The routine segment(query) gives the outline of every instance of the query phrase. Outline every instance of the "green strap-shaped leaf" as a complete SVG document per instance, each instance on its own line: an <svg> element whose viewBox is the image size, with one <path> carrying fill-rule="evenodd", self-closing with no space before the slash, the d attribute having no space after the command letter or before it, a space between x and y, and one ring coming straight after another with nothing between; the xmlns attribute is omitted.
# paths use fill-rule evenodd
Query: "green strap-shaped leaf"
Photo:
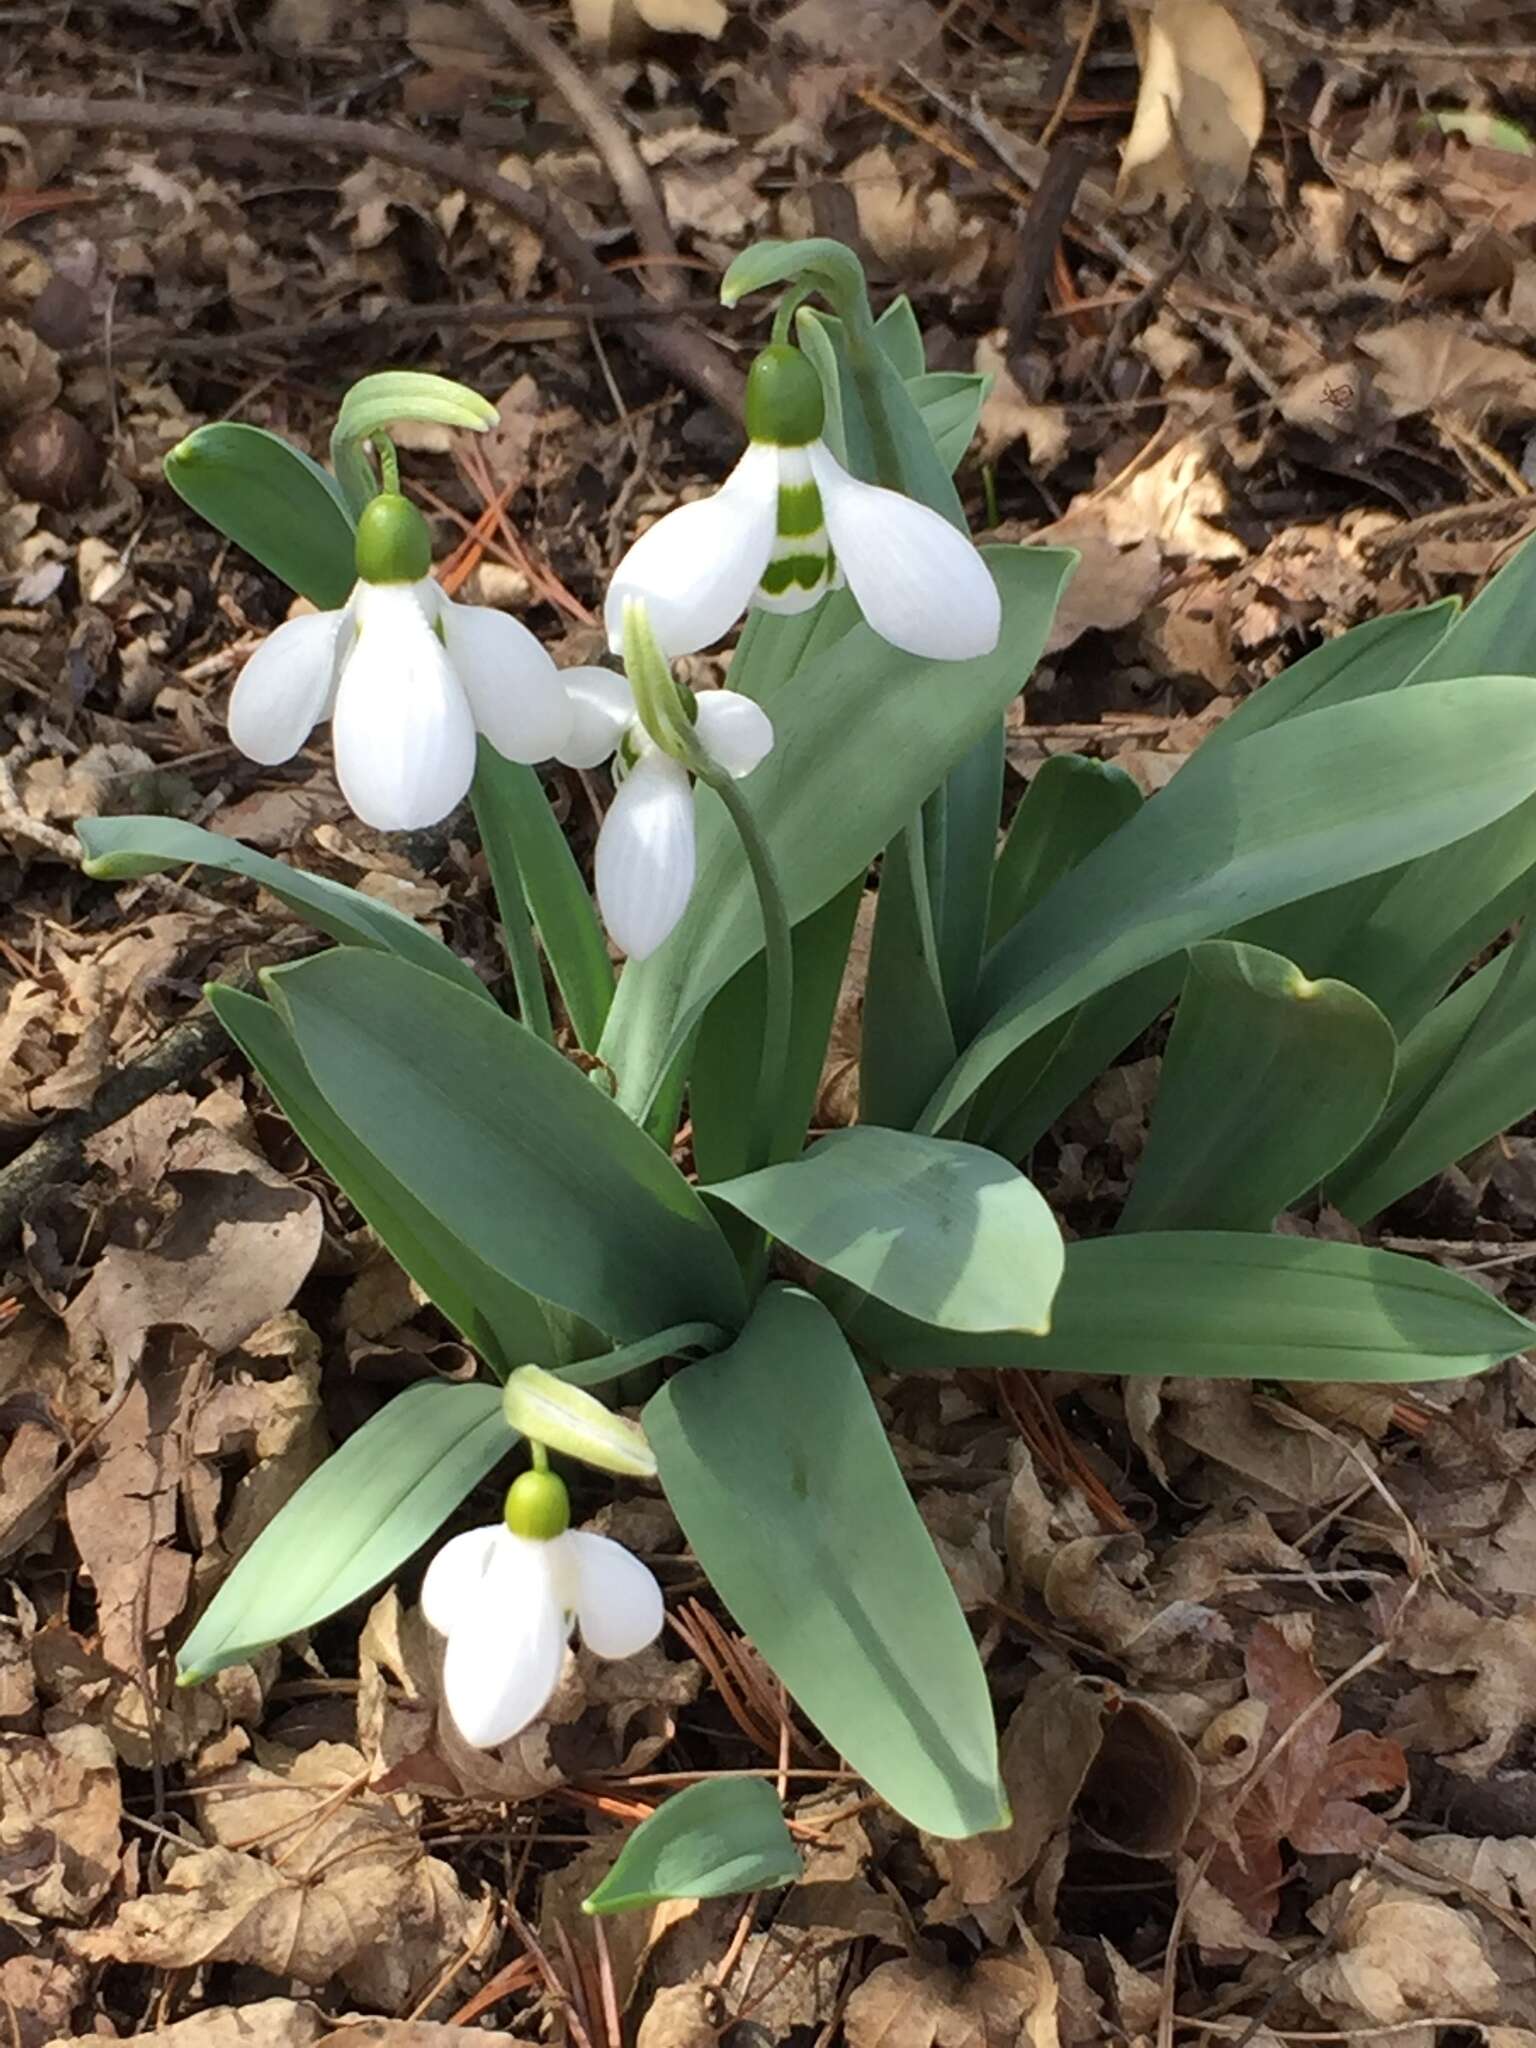
<svg viewBox="0 0 1536 2048"><path fill-rule="evenodd" d="M885 1370L914 1371L985 1368L1084 1371L1099 1374L1376 1382L1405 1382L1461 1376L1484 1369L1535 1344L1536 1328L1467 1279L1427 1262L1374 1248L1309 1239L1240 1233L1190 1231L1128 1234L1070 1244L1048 1335L968 1337L921 1324L833 1281L820 1286L851 1336Z"/></svg>
<svg viewBox="0 0 1536 2048"><path fill-rule="evenodd" d="M1070 559L1057 551L1006 548L985 551L1004 596L1004 635L996 653L967 663L928 662L893 650L860 624L763 696L777 733L774 750L741 787L767 836L794 923L804 919L865 871L876 852L908 824L933 781L997 719L1036 657ZM762 944L760 916L744 858L719 800L702 788L697 793L699 879L688 909L673 935L648 959L625 967L600 1051L620 1077L620 1101L641 1115L706 1003Z"/></svg>
<svg viewBox="0 0 1536 2048"><path fill-rule="evenodd" d="M1536 789L1536 680L1496 677L1424 686L1308 714L1192 761L1171 784L1070 873L994 948L984 971L977 1007L985 1022L923 1114L923 1128L942 1130L1016 1047L1100 990L1170 954L1278 906L1464 838L1512 809Z"/></svg>
<svg viewBox="0 0 1536 2048"><path fill-rule="evenodd" d="M596 1048L612 1002L615 975L589 894L566 838L556 821L535 769L504 760L488 742L481 739L472 797L483 843L497 879L498 898L514 884L520 886L580 1045L589 1052Z"/></svg>
<svg viewBox="0 0 1536 2048"><path fill-rule="evenodd" d="M864 1123L906 1128L914 1122L956 1055L934 923L922 834L915 828L900 834L887 848L881 863L878 896L862 1003L858 1114Z"/></svg>
<svg viewBox="0 0 1536 2048"><path fill-rule="evenodd" d="M319 1092L284 1021L270 1003L232 988L216 985L206 991L212 1009L257 1070L308 1151L335 1180L393 1256L500 1377L521 1363L555 1364L562 1351L539 1300L479 1258L366 1149Z"/></svg>
<svg viewBox="0 0 1536 2048"><path fill-rule="evenodd" d="M728 1352L675 1375L647 1405L643 1418L669 1501L697 1558L729 1610L834 1749L901 1813L932 1834L955 1837L998 1828L1008 1816L998 1776L995 1728L985 1675L953 1589L910 1496L865 1383L832 1318L812 1297L773 1287L762 1296L745 1331Z"/></svg>
<svg viewBox="0 0 1536 2048"><path fill-rule="evenodd" d="M710 1898L792 1884L801 1875L801 1864L773 1789L760 1778L724 1778L697 1783L667 1799L629 1835L608 1875L582 1903L585 1913L602 1914L638 1909L676 1898Z"/></svg>
<svg viewBox="0 0 1536 2048"><path fill-rule="evenodd" d="M1151 1128L1121 1220L1122 1229L1167 1231L1197 1228L1268 1231L1278 1212L1316 1186L1372 1127L1389 1095L1396 1059L1394 1034L1373 1003L1343 982L1307 980L1291 962L1257 947L1216 940L1192 948L1184 989L1166 1051Z"/></svg>
<svg viewBox="0 0 1536 2048"><path fill-rule="evenodd" d="M1010 824L992 883L988 941L994 944L1065 875L1140 810L1143 795L1132 777L1118 766L1073 754L1059 754L1046 760L1032 778Z"/></svg>
<svg viewBox="0 0 1536 2048"><path fill-rule="evenodd" d="M909 297L903 293L890 301L873 325L880 344L896 373L909 384L926 372L926 353L919 323Z"/></svg>
<svg viewBox="0 0 1536 2048"><path fill-rule="evenodd" d="M675 1323L700 1319L737 1327L745 1310L740 1275L719 1230L677 1168L607 1096L558 1053L494 1008L395 958L353 950L332 952L270 972L266 980L319 1090L347 1126L416 1199L496 1272L581 1316L622 1343Z"/></svg>
<svg viewBox="0 0 1536 2048"><path fill-rule="evenodd" d="M1536 916L1530 909L1531 881L1526 879L1526 919L1515 943L1438 1005L1404 1043L1397 1087L1378 1126L1327 1183L1329 1199L1350 1219L1365 1220L1536 1109Z"/></svg>
<svg viewBox="0 0 1536 2048"><path fill-rule="evenodd" d="M168 482L195 511L293 589L324 610L344 606L356 580L353 521L345 496L333 478L307 455L264 429L241 423L217 422L198 428L166 455L164 467Z"/></svg>
<svg viewBox="0 0 1536 2048"><path fill-rule="evenodd" d="M342 944L385 951L432 972L493 1006L491 995L468 965L429 932L389 906L334 881L287 866L227 837L179 820L146 816L82 818L75 828L87 854L86 871L95 877L109 879L156 873L178 866L199 865L255 881L269 890L305 922Z"/></svg>
<svg viewBox="0 0 1536 2048"><path fill-rule="evenodd" d="M933 372L909 378L906 388L935 446L940 461L950 473L957 469L973 440L980 415L993 379L989 373Z"/></svg>
<svg viewBox="0 0 1536 2048"><path fill-rule="evenodd" d="M500 1387L426 1382L399 1395L343 1444L282 1508L236 1565L178 1653L178 1682L193 1684L263 1648L309 1628L382 1582L429 1537L518 1441L502 1416Z"/></svg>
<svg viewBox="0 0 1536 2048"><path fill-rule="evenodd" d="M909 1314L957 1331L1046 1330L1063 1265L1063 1239L1048 1206L1033 1185L1011 1165L980 1147L861 1125L822 1139L800 1158L709 1188L710 1199L729 1204L807 1258Z"/></svg>

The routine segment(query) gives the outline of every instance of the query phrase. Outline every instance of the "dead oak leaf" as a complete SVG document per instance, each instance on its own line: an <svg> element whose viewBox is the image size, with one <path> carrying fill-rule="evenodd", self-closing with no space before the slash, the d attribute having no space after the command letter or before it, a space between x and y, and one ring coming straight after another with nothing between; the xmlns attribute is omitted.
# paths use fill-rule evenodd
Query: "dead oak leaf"
<svg viewBox="0 0 1536 2048"><path fill-rule="evenodd" d="M1444 2020L1493 2018L1507 2014L1501 1984L1480 1938L1474 1914L1408 1890L1373 1879L1360 1889L1351 1882L1339 1887L1312 1915L1327 1925L1334 1939L1332 1952L1300 1973L1300 1990L1321 2014L1331 2019L1365 2019L1392 2027L1432 2016Z"/></svg>
<svg viewBox="0 0 1536 2048"><path fill-rule="evenodd" d="M1241 29L1229 9L1213 0L1155 0L1149 24L1133 13L1131 20L1143 73L1133 123L1124 150L1116 197L1126 210L1142 210L1161 196L1175 210L1193 192L1217 207L1230 203L1245 182L1252 153L1263 130L1265 103L1263 76Z"/></svg>
<svg viewBox="0 0 1536 2048"><path fill-rule="evenodd" d="M1431 410L1449 411L1474 424L1486 415L1527 417L1536 407L1536 367L1524 350L1478 341L1460 322L1447 318L1429 317L1404 321L1382 331L1361 336L1356 345L1377 363L1376 385L1396 418Z"/></svg>
<svg viewBox="0 0 1536 2048"><path fill-rule="evenodd" d="M314 1987L336 1979L367 2004L388 2009L407 2007L445 1964L476 1946L485 1913L466 1899L450 1866L425 1854L414 1830L391 1803L361 1789L358 1752L323 1743L304 1753L288 1775L241 1765L205 1786L204 1825L226 1841L242 1840L251 1848L220 1846L192 1852L170 1866L162 1891L124 1904L110 1926L79 1936L77 1951L89 1958L180 1969L217 1961L245 1963Z"/></svg>
<svg viewBox="0 0 1536 2048"><path fill-rule="evenodd" d="M1364 1795L1398 1792L1407 1782L1406 1758L1397 1742L1359 1730L1339 1736L1343 1710L1335 1699L1319 1704L1326 1689L1309 1651L1294 1647L1278 1627L1266 1622L1255 1626L1245 1660L1249 1695L1267 1710L1266 1726L1256 1749L1255 1774L1208 1799L1202 1824L1218 1844L1208 1870L1210 1882L1229 1897L1261 1932L1272 1926L1284 1877L1282 1842L1304 1855L1363 1855L1381 1841L1388 1824L1359 1801Z"/></svg>
<svg viewBox="0 0 1536 2048"><path fill-rule="evenodd" d="M1048 1958L1033 1937L1026 1934L1024 1944L1007 1953L987 1955L968 1972L912 1957L882 1964L865 1978L847 2002L844 2027L848 2048L997 2048L997 2044L1016 2043L1018 2048L1059 2048L1058 1986Z"/></svg>
<svg viewBox="0 0 1536 2048"><path fill-rule="evenodd" d="M110 1743L102 1731L81 1723L43 1736L19 1735L0 1737L0 1921L36 1916L75 1923L86 1918L110 1888L117 1872L120 1850L121 1800L116 1760Z"/></svg>

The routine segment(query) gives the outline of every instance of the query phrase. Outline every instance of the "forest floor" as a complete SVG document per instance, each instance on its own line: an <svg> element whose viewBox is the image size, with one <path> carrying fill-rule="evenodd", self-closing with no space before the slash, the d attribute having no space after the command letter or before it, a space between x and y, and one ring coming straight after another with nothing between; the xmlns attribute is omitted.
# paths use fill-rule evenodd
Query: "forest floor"
<svg viewBox="0 0 1536 2048"><path fill-rule="evenodd" d="M318 455L351 379L386 365L438 369L497 401L502 426L472 450L433 430L402 435L411 479L462 594L516 609L566 663L594 659L603 580L642 521L724 474L740 432L720 404L764 335L760 309L717 306L719 272L753 238L826 232L858 248L879 298L911 294L936 368L997 372L961 486L976 529L1070 541L1086 560L1009 733L1012 794L1057 751L1115 759L1155 792L1235 701L1322 639L1375 613L1475 591L1536 522L1536 7L1517 0L1251 0L1237 12L1269 92L1265 130L1246 177L1173 212L1115 196L1139 75L1125 11L1085 0L635 0L607 52L581 40L613 0L540 14L644 171L622 199L593 129L477 0L6 0L0 138L0 1158L0 1307L0 2047L128 2033L213 2048L310 2048L344 2019L385 2048L432 2048L444 2023L595 2048L848 2041L856 2048L1379 2041L1536 2048L1536 1382L1523 1361L1454 1388L1293 1388L1010 1375L882 1390L896 1448L984 1649L1004 1736L1013 1827L965 1845L919 1838L822 1750L717 1608L653 1493L602 1485L582 1504L656 1564L673 1625L642 1659L579 1671L542 1724L492 1761L442 1753L415 1571L296 1642L188 1692L172 1688L174 1646L235 1555L328 1451L405 1384L471 1366L197 1010L199 989L314 945L266 894L197 874L105 884L80 871L77 816L152 810L203 823L360 888L446 935L492 982L504 977L486 868L467 819L387 842L348 816L322 739L279 771L243 761L225 737L229 685L289 594L199 522L163 483L162 457L198 423L232 417L279 429ZM785 1773L807 1879L791 1893L586 1920L578 1904L632 1825L678 1784L741 1768ZM1391 1213L1375 1235L1479 1275L1524 1310L1536 1292L1536 1135L1497 1140ZM1068 1230L1102 1229L1125 1196L1158 1072L1154 1036L1066 1115L1035 1165ZM5 120L15 94L128 98L230 120L223 135ZM377 124L435 149L409 164L336 140L248 133L265 113ZM549 791L584 856L597 792L562 770ZM127 1103L146 1055L164 1083L113 1122L91 1105ZM531 199L514 212L483 188L496 167ZM846 1068L833 1064L823 1114L847 1119Z"/></svg>

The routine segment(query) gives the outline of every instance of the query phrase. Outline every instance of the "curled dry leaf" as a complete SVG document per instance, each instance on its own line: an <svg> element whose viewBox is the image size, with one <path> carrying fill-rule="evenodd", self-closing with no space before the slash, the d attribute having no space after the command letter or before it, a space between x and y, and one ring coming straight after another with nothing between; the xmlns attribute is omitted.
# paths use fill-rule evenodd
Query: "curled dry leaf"
<svg viewBox="0 0 1536 2048"><path fill-rule="evenodd" d="M722 35L730 16L724 0L571 0L571 13L577 32L583 41L623 48L645 40L647 33L699 35L714 40Z"/></svg>
<svg viewBox="0 0 1536 2048"><path fill-rule="evenodd" d="M203 1785L201 1823L219 1846L186 1854L170 1866L161 1891L123 1904L111 1924L81 1935L78 1950L89 1959L182 1969L216 1961L245 1963L316 1988L336 1979L367 2004L390 2011L409 2006L447 1963L477 1948L485 1911L466 1898L451 1867L423 1852L417 1832L393 1803L363 1789L364 1763L357 1750L322 1743L300 1755L287 1776L252 1765L240 1765Z"/></svg>
<svg viewBox="0 0 1536 2048"><path fill-rule="evenodd" d="M1483 1945L1474 1914L1374 1878L1358 1888L1352 1881L1338 1887L1312 1915L1331 1934L1332 1951L1300 1973L1300 1990L1325 2018L1353 2021L1359 2017L1389 2026L1433 2016L1443 2021L1507 2017L1499 1981Z"/></svg>
<svg viewBox="0 0 1536 2048"><path fill-rule="evenodd" d="M313 2003L282 1997L257 2000L234 2007L217 2007L194 2013L165 2027L147 2029L134 2038L148 2048L312 2048L332 2032L332 2021Z"/></svg>
<svg viewBox="0 0 1536 2048"><path fill-rule="evenodd" d="M1400 1708L1394 1732L1412 1749L1433 1749L1447 1768L1474 1780L1486 1777L1502 1761L1519 1735L1536 1717L1536 1606L1527 1606L1509 1617L1478 1615L1436 1592L1418 1598L1396 1638L1398 1653L1409 1667L1447 1681L1412 1695Z"/></svg>
<svg viewBox="0 0 1536 2048"><path fill-rule="evenodd" d="M23 1952L0 1962L0 2009L6 2013L11 2048L39 2048L70 2033L72 2014L84 1997L87 1973L79 1964L38 1953Z"/></svg>
<svg viewBox="0 0 1536 2048"><path fill-rule="evenodd" d="M1161 198L1174 211L1192 194L1218 207L1228 204L1241 189L1263 127L1265 104L1263 77L1241 28L1227 7L1210 0L1155 0L1149 23L1133 12L1131 20L1143 69L1136 111L1123 154L1116 196L1126 210L1142 210Z"/></svg>
<svg viewBox="0 0 1536 2048"><path fill-rule="evenodd" d="M1426 316L1359 337L1357 346L1376 362L1376 385L1395 418L1432 410L1448 411L1473 425L1485 417L1527 419L1536 409L1536 367L1524 350L1479 341L1457 320Z"/></svg>
<svg viewBox="0 0 1536 2048"><path fill-rule="evenodd" d="M39 1919L82 1922L106 1894L116 1876L120 1856L121 1798L115 1756L102 1731L83 1724L58 1729L46 1736L0 1736L0 1920L24 1928Z"/></svg>
<svg viewBox="0 0 1536 2048"><path fill-rule="evenodd" d="M916 1958L885 1962L869 1974L848 1999L844 2025L848 2048L994 2048L998 2042L1015 2042L1018 2048L1059 2048L1058 1985L1048 1957L1020 1922L1021 1944L1007 1952L987 1955L968 1972Z"/></svg>

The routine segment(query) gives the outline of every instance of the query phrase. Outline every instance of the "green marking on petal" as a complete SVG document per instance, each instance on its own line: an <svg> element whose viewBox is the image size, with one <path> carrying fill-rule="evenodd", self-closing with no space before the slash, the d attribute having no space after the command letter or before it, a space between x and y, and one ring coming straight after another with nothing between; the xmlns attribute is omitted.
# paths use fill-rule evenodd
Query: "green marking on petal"
<svg viewBox="0 0 1536 2048"><path fill-rule="evenodd" d="M828 572L828 556L824 553L798 553L783 556L770 562L764 570L759 587L768 596L780 596L795 587L815 591L824 581Z"/></svg>
<svg viewBox="0 0 1536 2048"><path fill-rule="evenodd" d="M780 485L778 496L777 533L782 538L810 537L821 533L824 523L824 515L819 487L813 480L801 483Z"/></svg>

